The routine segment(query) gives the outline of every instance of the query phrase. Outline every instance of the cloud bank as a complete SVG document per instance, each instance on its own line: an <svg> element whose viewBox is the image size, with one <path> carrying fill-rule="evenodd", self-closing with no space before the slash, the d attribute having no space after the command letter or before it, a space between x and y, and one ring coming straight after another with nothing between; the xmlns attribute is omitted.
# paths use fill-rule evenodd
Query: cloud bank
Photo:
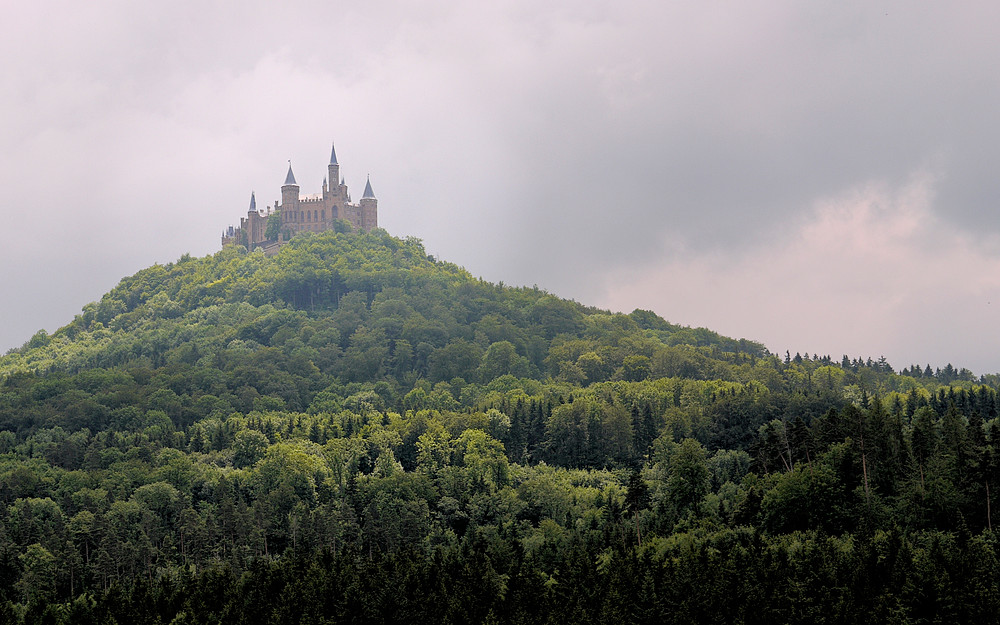
<svg viewBox="0 0 1000 625"><path fill-rule="evenodd" d="M726 285L741 263L758 268L749 283L775 286L741 290L740 310L808 310L796 318L749 316L736 330L751 338L795 342L795 350L890 352L890 337L933 317L938 349L912 358L1000 372L1000 358L986 355L979 335L988 324L961 323L945 331L940 300L919 300L920 290L971 289L993 270L991 236L1000 235L1000 181L992 167L1000 158L1000 84L995 79L997 3L975 2L962 6L850 0L832 6L780 0L699 4L584 0L409 3L381 0L348 6L316 0L137 3L118 0L50 1L13 5L0 23L0 54L11 60L0 83L0 202L3 217L0 350L22 344L39 326L53 331L122 278L146 266L218 250L220 232L244 214L252 189L261 205L276 200L290 158L304 193L319 192L332 139L355 197L369 174L380 203L380 224L395 235L421 237L430 251L492 281L538 286L589 303L611 302L596 275L639 282L637 275L669 276L685 267L700 274L678 282ZM822 221L823 207L878 193L898 207L918 177L926 190L920 221L937 224L922 245L942 262L914 273L908 260L875 257L850 228L884 231L883 249L915 256L919 228L900 241L882 207L858 217ZM833 242L803 229L821 223L862 250L808 263L811 248L837 249ZM665 318L714 327L719 310L684 309L656 307ZM868 317L856 313L858 290L868 294ZM854 330L832 333L837 317L852 319ZM802 327L794 338L772 333L779 328ZM799 239L807 249L776 258ZM765 251L791 268L768 266ZM808 317L824 322L807 332ZM839 337L859 339L839 347Z"/></svg>
<svg viewBox="0 0 1000 625"><path fill-rule="evenodd" d="M677 240L665 246L670 252L638 270L614 270L603 275L604 304L613 309L651 308L685 325L703 325L726 334L762 340L772 351L858 357L887 357L898 369L913 364L956 362L984 373L1000 355L1000 336L993 330L1000 305L1000 256L997 237L974 235L942 220L933 209L936 183L934 176L921 171L902 187L873 182L822 201L747 248L701 252Z"/></svg>

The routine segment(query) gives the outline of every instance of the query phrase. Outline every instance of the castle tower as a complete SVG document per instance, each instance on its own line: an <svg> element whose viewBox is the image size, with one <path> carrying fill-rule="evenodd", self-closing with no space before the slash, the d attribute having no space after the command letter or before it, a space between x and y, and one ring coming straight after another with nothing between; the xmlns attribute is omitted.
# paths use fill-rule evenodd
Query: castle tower
<svg viewBox="0 0 1000 625"><path fill-rule="evenodd" d="M258 211L255 198L255 194L252 190L251 197L246 219L241 221L241 231L245 237L245 241L241 242L251 251L255 245L264 240L264 235L266 227L266 221Z"/></svg>
<svg viewBox="0 0 1000 625"><path fill-rule="evenodd" d="M299 187L295 179L291 166L289 161L289 167L285 182L281 188L281 221L282 227L290 227L294 230L298 230L297 222L301 221L301 216L299 213Z"/></svg>
<svg viewBox="0 0 1000 625"><path fill-rule="evenodd" d="M335 145L332 144L330 161L328 165L329 194L334 195L334 190L337 185L337 181L340 180L340 172L335 150Z"/></svg>
<svg viewBox="0 0 1000 625"><path fill-rule="evenodd" d="M359 203L361 222L361 228L367 232L378 227L377 222L377 199L374 194L370 182L370 175L366 182L366 186L362 197Z"/></svg>
<svg viewBox="0 0 1000 625"><path fill-rule="evenodd" d="M285 182L281 187L282 205L284 209L288 209L295 210L299 200L299 187L295 179L291 166L289 161L289 167Z"/></svg>

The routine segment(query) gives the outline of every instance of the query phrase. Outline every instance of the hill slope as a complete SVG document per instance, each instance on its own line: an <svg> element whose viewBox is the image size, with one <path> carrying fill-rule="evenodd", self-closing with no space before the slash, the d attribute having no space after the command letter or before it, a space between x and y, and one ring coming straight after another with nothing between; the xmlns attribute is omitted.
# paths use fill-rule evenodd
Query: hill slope
<svg viewBox="0 0 1000 625"><path fill-rule="evenodd" d="M231 621L265 613L269 622L319 622L323 619L397 622L405 617L462 622L604 621L644 614L652 621L692 622L709 614L741 622L758 613L787 622L835 613L857 621L877 599L905 616L932 606L944 618L971 618L972 593L986 614L1000 582L940 590L937 578L968 579L1000 565L990 523L998 402L994 380L959 371L892 370L888 363L803 356L778 359L757 343L670 324L647 310L613 315L533 289L496 286L428 257L418 241L376 233L298 236L272 259L237 248L139 271L51 336L42 332L0 361L0 619L93 622ZM388 596L378 579L405 590Z"/></svg>

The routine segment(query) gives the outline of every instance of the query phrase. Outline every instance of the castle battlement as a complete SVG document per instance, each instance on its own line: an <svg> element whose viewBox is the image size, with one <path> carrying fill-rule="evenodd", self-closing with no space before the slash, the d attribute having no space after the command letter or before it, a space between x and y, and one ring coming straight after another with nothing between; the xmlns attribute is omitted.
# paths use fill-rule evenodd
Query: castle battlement
<svg viewBox="0 0 1000 625"><path fill-rule="evenodd" d="M285 181L281 188L281 202L275 201L273 208L268 206L263 212L257 210L255 196L252 191L247 217L241 218L239 227L230 226L222 235L222 246L233 244L243 245L250 250L261 247L268 253L276 252L282 243L298 233L309 231L315 232L333 229L336 220L346 220L355 230L369 231L377 227L377 199L373 193L369 178L360 202L354 205L341 176L334 148L328 167L328 182L324 181L322 193L301 196L290 163Z"/></svg>

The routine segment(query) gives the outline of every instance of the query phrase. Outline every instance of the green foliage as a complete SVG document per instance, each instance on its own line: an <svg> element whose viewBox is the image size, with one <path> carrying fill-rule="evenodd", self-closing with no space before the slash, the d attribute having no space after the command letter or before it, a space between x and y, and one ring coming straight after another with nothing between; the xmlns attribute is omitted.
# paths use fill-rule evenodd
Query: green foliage
<svg viewBox="0 0 1000 625"><path fill-rule="evenodd" d="M344 230L296 237L273 258L231 247L209 257L153 266L130 277L51 336L43 331L0 360L0 622L398 622L415 618L435 622L995 622L1000 591L992 513L1000 469L997 377L974 379L963 369L908 368L897 374L886 362L770 354L758 344L669 323L647 310L624 315L591 309L538 290L489 284L450 264L432 260L417 240Z"/></svg>
<svg viewBox="0 0 1000 625"><path fill-rule="evenodd" d="M703 499L709 493L710 483L710 473L705 450L696 440L688 438L682 441L675 452L671 455L667 470L666 488L675 509L682 515L689 512L697 513L697 507Z"/></svg>
<svg viewBox="0 0 1000 625"><path fill-rule="evenodd" d="M276 241L281 231L281 223L280 214L276 213L269 216L265 232L265 239L272 241Z"/></svg>

